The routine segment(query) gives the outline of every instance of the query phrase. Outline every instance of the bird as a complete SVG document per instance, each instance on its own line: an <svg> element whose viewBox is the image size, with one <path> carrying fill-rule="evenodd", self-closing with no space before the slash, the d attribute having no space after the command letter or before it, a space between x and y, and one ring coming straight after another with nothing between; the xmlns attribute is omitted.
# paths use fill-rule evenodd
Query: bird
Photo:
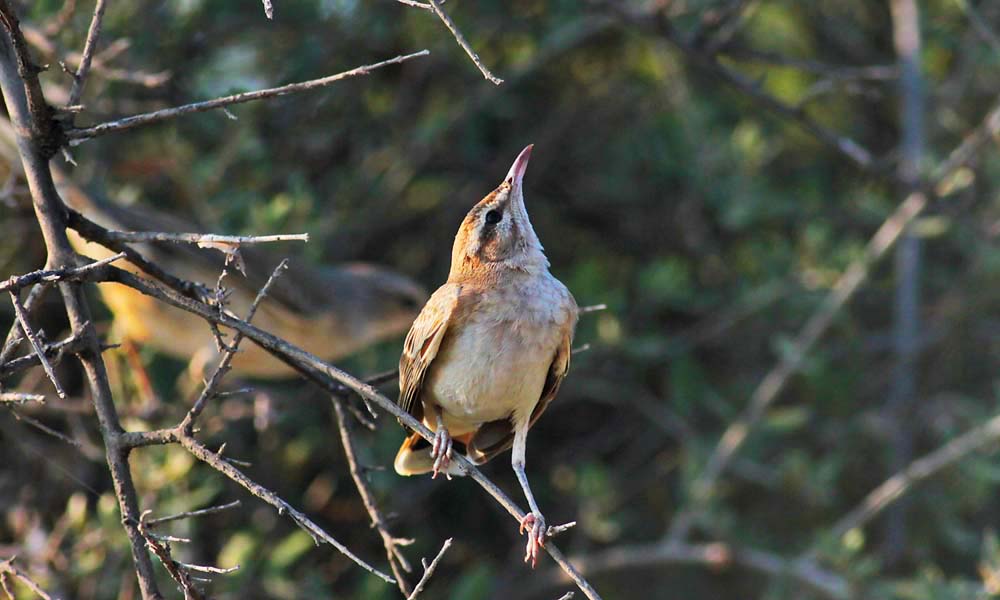
<svg viewBox="0 0 1000 600"><path fill-rule="evenodd" d="M318 268L293 257L285 270L272 284L253 321L254 325L287 340L328 361L335 361L383 340L406 332L427 296L426 291L409 278L390 269L372 264L356 262ZM206 369L220 354L212 331L200 317L164 304L121 284L105 283L98 286L103 301L114 316L113 330L119 336L177 358L188 360L191 378L200 381ZM56 175L57 186L66 203L100 225L113 230L141 230L175 232L201 232L204 228L145 206L121 206L93 198L66 177ZM214 287L226 262L223 253L186 244L156 242L137 246L142 254L176 276ZM225 308L238 316L245 316L258 291L282 259L281 253L245 245L240 250L245 276L233 272L222 282L228 292ZM244 344L232 361L232 372L238 376L282 380L297 374L292 368L254 344ZM98 260L115 253L68 230L70 241L79 253ZM125 260L115 264L140 275L144 272Z"/></svg>
<svg viewBox="0 0 1000 600"><path fill-rule="evenodd" d="M352 262L318 268L293 255L286 270L274 282L252 321L255 325L329 361L341 359L378 342L404 335L428 296L426 290L410 278L391 269L373 264ZM142 345L187 362L189 379L195 384L200 383L219 351L213 334L202 318L162 303L116 282L97 285L102 299L113 316L111 337L117 341ZM204 228L174 215L141 205L123 206L83 189L62 168L52 163L53 178L60 196L68 206L108 229L131 231L204 232ZM174 275L215 287L226 259L220 251L183 244L158 242L135 245L142 255ZM222 282L229 293L226 308L237 316L245 316L255 296L285 255L273 249L245 246L239 250L245 264L246 277L233 273ZM256 345L245 342L234 357L231 371L240 378L287 379L297 372ZM11 180L25 181L10 121L0 117L0 156ZM96 261L116 254L109 249L84 239L71 229L66 231L76 251ZM138 267L122 259L114 264L139 275L145 275Z"/></svg>
<svg viewBox="0 0 1000 600"><path fill-rule="evenodd" d="M447 282L432 294L409 330L399 362L399 406L434 432L433 443L413 432L403 441L393 464L398 475L432 474L461 475L465 473L450 459L456 450L477 466L512 448L511 464L531 509L521 521L519 532L528 532L524 560L534 567L548 530L525 473L526 438L528 431L556 396L570 365L572 341L580 309L567 287L550 273L544 250L529 220L523 197L523 178L534 145L529 145L519 154L502 183L469 210L455 237Z"/></svg>

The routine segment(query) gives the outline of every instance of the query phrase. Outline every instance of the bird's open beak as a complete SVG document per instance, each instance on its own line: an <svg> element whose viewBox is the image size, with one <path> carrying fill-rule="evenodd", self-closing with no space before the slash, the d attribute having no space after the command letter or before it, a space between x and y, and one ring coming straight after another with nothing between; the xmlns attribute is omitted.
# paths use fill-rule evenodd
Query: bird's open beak
<svg viewBox="0 0 1000 600"><path fill-rule="evenodd" d="M505 181L511 184L514 189L520 189L525 171L533 148L533 143L524 148L516 159L510 169L505 179Z"/></svg>

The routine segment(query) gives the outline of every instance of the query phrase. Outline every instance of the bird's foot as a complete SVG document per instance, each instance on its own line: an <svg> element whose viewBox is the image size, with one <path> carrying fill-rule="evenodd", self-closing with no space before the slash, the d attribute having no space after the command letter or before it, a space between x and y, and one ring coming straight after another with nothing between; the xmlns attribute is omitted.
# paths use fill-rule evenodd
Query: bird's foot
<svg viewBox="0 0 1000 600"><path fill-rule="evenodd" d="M527 532L526 552L524 562L528 562L530 560L532 568L535 568L540 550L544 546L547 533L547 528L543 516L537 512L530 512L525 515L520 524L519 533Z"/></svg>
<svg viewBox="0 0 1000 600"><path fill-rule="evenodd" d="M452 438L445 427L439 427L436 432L430 455L434 460L432 479L436 478L439 473L444 472L447 478L451 479L448 469L451 461L452 443Z"/></svg>

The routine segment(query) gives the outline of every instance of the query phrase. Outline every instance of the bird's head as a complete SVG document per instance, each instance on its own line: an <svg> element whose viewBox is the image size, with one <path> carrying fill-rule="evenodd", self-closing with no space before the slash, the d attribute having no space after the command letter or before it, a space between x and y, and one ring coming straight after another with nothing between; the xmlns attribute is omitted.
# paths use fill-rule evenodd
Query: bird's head
<svg viewBox="0 0 1000 600"><path fill-rule="evenodd" d="M519 154L501 184L472 208L466 216L456 237L453 249L450 279L473 275L481 272L508 269L527 271L543 270L549 266L541 244L530 223L524 202L523 189L523 179L533 147L529 145Z"/></svg>

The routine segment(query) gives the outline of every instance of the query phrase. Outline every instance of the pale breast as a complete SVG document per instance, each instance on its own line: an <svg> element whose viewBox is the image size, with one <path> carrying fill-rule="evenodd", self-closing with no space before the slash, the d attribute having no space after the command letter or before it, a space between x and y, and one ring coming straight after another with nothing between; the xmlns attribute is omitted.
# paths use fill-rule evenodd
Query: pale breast
<svg viewBox="0 0 1000 600"><path fill-rule="evenodd" d="M483 423L504 418L527 419L540 397L552 361L568 321L575 317L575 304L565 287L550 275L482 294L460 327L449 328L448 335L428 374L425 398L443 408L446 425L454 436L473 430Z"/></svg>

